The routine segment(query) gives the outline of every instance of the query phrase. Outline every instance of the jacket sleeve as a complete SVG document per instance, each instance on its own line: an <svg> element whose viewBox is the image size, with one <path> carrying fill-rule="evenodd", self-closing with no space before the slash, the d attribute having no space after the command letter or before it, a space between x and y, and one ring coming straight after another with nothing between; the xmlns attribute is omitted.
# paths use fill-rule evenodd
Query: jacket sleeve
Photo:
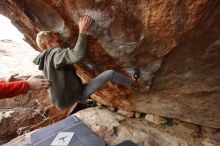
<svg viewBox="0 0 220 146"><path fill-rule="evenodd" d="M56 67L57 67L67 64L72 64L80 62L85 57L87 50L87 39L85 34L79 34L79 36L76 44L74 48L60 49L59 50L55 52L54 56L54 60L53 60Z"/></svg>
<svg viewBox="0 0 220 146"><path fill-rule="evenodd" d="M28 90L28 86L27 82L23 81L8 82L0 81L0 99L9 98L22 94L26 94Z"/></svg>

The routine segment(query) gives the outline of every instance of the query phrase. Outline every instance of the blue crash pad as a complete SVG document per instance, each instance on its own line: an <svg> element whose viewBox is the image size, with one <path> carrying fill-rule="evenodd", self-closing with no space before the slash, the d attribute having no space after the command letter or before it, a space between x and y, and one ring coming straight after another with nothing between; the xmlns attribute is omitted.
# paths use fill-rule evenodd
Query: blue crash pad
<svg viewBox="0 0 220 146"><path fill-rule="evenodd" d="M100 138L93 132L77 117L73 115L71 115L65 119L47 127L40 129L37 131L31 134L31 144L34 146L50 146L50 145L59 132L74 132L74 134L68 146L105 146L105 142Z"/></svg>

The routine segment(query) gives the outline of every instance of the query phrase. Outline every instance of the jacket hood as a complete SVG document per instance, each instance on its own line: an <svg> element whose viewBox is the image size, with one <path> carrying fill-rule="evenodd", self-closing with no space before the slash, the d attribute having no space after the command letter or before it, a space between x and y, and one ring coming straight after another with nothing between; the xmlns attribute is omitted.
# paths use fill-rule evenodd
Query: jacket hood
<svg viewBox="0 0 220 146"><path fill-rule="evenodd" d="M34 64L39 65L38 68L39 70L43 70L44 68L44 61L46 57L47 51L43 51L45 52L41 52L33 61Z"/></svg>

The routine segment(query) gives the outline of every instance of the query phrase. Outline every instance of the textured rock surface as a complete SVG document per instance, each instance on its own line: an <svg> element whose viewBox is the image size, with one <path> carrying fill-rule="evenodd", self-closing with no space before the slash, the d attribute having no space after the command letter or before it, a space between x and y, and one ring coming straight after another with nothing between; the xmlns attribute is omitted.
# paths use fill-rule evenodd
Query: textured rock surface
<svg viewBox="0 0 220 146"><path fill-rule="evenodd" d="M80 16L85 14L91 16L95 21L90 31L91 36L88 58L82 63L77 65L79 74L87 81L98 74L107 69L115 69L127 75L131 74L132 67L137 67L141 69L141 81L144 85L140 89L135 92L113 84L109 84L92 97L99 102L116 107L168 117L175 118L198 124L216 128L220 128L220 93L220 80L219 76L220 72L220 44L218 40L220 39L220 5L218 0L169 0L165 1L135 0L131 1L125 0L58 0L25 0L21 1L17 0L0 0L0 13L10 18L12 21L24 35L27 42L37 49L35 42L35 37L38 31L47 29L60 32L67 45L73 46L77 36L77 22ZM129 98L123 98L121 92L130 93ZM150 91L141 93L142 89Z"/></svg>
<svg viewBox="0 0 220 146"><path fill-rule="evenodd" d="M153 123L158 125L167 123L167 119L165 118L150 114L147 114L145 117L146 120Z"/></svg>

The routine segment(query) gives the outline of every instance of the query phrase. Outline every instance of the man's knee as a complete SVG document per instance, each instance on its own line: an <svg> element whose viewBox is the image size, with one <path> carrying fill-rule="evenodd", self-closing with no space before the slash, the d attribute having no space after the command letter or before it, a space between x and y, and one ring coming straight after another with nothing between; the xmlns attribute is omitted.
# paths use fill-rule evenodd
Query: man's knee
<svg viewBox="0 0 220 146"><path fill-rule="evenodd" d="M112 70L108 70L104 71L105 74L109 76L112 76L115 71L111 69Z"/></svg>

